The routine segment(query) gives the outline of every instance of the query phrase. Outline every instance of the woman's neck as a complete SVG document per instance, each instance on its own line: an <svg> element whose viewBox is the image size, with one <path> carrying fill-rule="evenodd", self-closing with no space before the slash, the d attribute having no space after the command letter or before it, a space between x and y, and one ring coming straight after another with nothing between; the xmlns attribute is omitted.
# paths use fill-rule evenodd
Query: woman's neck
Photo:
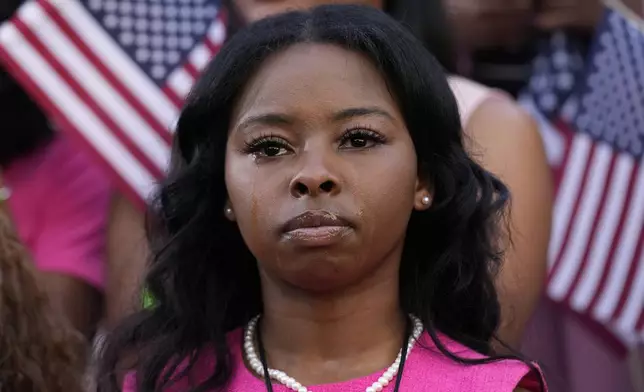
<svg viewBox="0 0 644 392"><path fill-rule="evenodd" d="M342 381L371 374L391 365L403 343L406 316L400 311L397 274L391 274L389 278L368 282L340 295L310 296L297 290L274 287L264 289L264 302L265 312L259 324L270 367L282 370L305 385L314 385Z"/></svg>

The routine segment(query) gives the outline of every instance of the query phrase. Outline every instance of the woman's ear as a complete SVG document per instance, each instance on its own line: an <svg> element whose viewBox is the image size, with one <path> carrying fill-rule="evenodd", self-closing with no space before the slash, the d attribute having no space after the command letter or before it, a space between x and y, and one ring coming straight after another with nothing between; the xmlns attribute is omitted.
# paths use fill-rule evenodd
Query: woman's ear
<svg viewBox="0 0 644 392"><path fill-rule="evenodd" d="M424 211L430 208L432 204L433 199L431 194L427 189L422 191L416 192L416 196L415 200L414 205L415 210L420 211Z"/></svg>
<svg viewBox="0 0 644 392"><path fill-rule="evenodd" d="M418 178L416 183L416 187L414 205L414 209L418 211L424 211L430 208L432 204L433 198L433 193L427 181L420 178Z"/></svg>
<svg viewBox="0 0 644 392"><path fill-rule="evenodd" d="M224 214L226 218L232 222L235 222L236 220L234 211L231 204L229 200L227 201L226 201L224 209Z"/></svg>

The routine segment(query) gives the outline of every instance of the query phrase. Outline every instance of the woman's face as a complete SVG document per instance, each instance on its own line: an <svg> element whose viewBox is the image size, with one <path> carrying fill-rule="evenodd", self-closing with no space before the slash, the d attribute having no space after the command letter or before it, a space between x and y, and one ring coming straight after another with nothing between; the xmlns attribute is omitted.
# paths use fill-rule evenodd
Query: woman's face
<svg viewBox="0 0 644 392"><path fill-rule="evenodd" d="M234 0L235 5L246 22L253 22L269 16L293 10L307 9L324 4L350 4L371 5L381 8L383 0Z"/></svg>
<svg viewBox="0 0 644 392"><path fill-rule="evenodd" d="M415 149L398 107L379 72L365 57L334 46L314 44L299 44L269 58L247 85L236 105L231 119L226 156L226 184L233 213L228 217L236 221L246 244L258 260L263 277L305 289L322 291L344 287L365 279L386 264L396 272L411 210L428 208L421 201L429 194L418 181Z"/></svg>

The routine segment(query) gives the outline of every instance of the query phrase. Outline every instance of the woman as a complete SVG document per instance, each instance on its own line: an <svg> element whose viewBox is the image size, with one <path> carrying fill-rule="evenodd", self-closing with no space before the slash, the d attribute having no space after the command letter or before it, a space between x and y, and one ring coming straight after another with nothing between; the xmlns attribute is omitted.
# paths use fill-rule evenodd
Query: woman
<svg viewBox="0 0 644 392"><path fill-rule="evenodd" d="M84 347L81 335L74 332L61 316L51 308L47 297L37 284L34 270L17 238L5 212L0 207L0 297L0 381L3 390L12 391L53 392L80 392L82 383Z"/></svg>
<svg viewBox="0 0 644 392"><path fill-rule="evenodd" d="M546 267L546 252L548 243L552 202L552 187L550 173L539 134L532 119L506 96L455 76L450 81L459 102L468 145L477 160L506 183L512 193L512 204L508 217L512 234L506 236L504 263L497 283L502 307L502 319L500 335L505 342L518 347L525 326L540 296ZM122 197L117 197L114 203L110 228L109 255L110 275L108 288L108 317L113 325L131 310L133 297L137 297L147 253L143 241L143 216ZM420 37L447 70L452 71L454 67L449 36L440 2L423 0L336 0L332 3L361 4L370 5L384 10L407 25L416 36ZM327 0L229 0L228 4L232 15L230 28L233 33L241 25L293 8L304 9L331 2Z"/></svg>
<svg viewBox="0 0 644 392"><path fill-rule="evenodd" d="M307 12L295 12L261 21L234 36L212 63L194 89L179 119L175 142L178 149L169 178L160 189L157 203L153 204L151 245L155 256L146 282L157 302L153 308L137 312L109 337L103 360L103 391L117 390L114 374L122 357L136 350L136 375L128 379L125 391L262 391L309 390L302 385L318 385L318 391L489 391L538 390L540 386L526 383L535 368L518 360L496 358L490 343L499 325L500 311L493 280L500 261L498 230L508 197L507 187L470 158L464 149L457 105L439 65L413 36L388 17L374 9L354 6L322 6Z"/></svg>

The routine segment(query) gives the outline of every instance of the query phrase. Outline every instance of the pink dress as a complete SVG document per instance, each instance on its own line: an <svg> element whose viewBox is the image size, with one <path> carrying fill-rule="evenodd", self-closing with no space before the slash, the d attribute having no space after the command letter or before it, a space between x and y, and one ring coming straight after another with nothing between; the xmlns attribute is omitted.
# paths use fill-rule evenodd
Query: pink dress
<svg viewBox="0 0 644 392"><path fill-rule="evenodd" d="M519 361L508 360L482 365L461 365L442 355L435 347L428 335L423 335L411 353L405 365L400 390L407 392L511 392L519 386L529 391L539 391L539 384L527 365ZM262 392L266 390L264 382L248 370L244 363L242 349L242 331L238 330L229 335L229 346L232 350L233 375L225 392ZM309 387L313 392L363 392L379 378L383 372L378 373L349 381ZM180 380L164 391L167 392L185 392L190 390L189 378L196 380L203 380L208 377L213 366L212 358L202 357L193 369L188 377ZM452 353L464 358L481 358L481 355L458 343L443 337L442 341ZM123 392L136 392L136 379L131 373L125 380ZM272 389L276 392L293 392L288 388L274 381ZM392 383L382 391L388 392L393 391L395 385Z"/></svg>
<svg viewBox="0 0 644 392"><path fill-rule="evenodd" d="M62 135L58 134L51 143L32 154L13 163L2 173L4 185L12 191L8 204L10 213L18 234L39 270L58 273L77 278L99 289L103 289L105 278L105 242L110 193L109 181L91 160Z"/></svg>

